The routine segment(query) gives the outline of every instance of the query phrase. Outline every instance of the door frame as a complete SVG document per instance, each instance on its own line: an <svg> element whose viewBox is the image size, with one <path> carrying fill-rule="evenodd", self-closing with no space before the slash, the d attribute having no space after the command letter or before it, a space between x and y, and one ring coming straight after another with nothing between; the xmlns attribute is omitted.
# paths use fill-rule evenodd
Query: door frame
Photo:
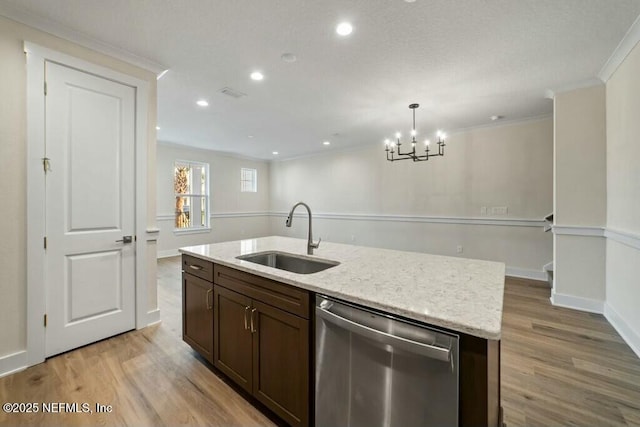
<svg viewBox="0 0 640 427"><path fill-rule="evenodd" d="M44 248L46 193L42 158L45 148L45 96L44 92L45 70L45 62L49 61L102 77L134 88L135 92L135 204L134 208L135 222L135 308L136 330L159 321L159 309L149 311L148 288L150 281L148 275L147 246L153 243L154 247L157 234L155 225L147 226L147 147L149 88L149 82L95 64L30 42L24 41L24 48L26 59L27 119L27 264L27 322L26 326L27 350L27 365L31 366L45 361L45 338L44 315L46 311L45 266L45 252Z"/></svg>

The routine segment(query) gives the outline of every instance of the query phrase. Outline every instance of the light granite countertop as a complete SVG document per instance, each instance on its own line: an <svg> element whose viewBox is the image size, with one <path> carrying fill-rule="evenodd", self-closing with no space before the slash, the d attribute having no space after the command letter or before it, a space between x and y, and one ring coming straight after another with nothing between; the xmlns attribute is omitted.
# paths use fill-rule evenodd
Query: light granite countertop
<svg viewBox="0 0 640 427"><path fill-rule="evenodd" d="M276 236L180 248L180 252L257 275L401 316L486 339L497 340L501 337L505 267L503 263L333 243L323 241L312 257L338 261L340 265L314 274L298 274L237 259L238 255L274 250L306 256L307 240Z"/></svg>

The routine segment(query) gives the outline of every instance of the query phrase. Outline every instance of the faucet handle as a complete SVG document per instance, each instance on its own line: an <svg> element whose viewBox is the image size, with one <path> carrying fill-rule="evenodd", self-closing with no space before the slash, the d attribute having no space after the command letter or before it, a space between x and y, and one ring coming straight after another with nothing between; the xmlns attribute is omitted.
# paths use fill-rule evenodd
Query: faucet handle
<svg viewBox="0 0 640 427"><path fill-rule="evenodd" d="M316 248L316 250L319 246L321 241L321 239L320 237L317 243L313 243L312 241L311 246L312 248Z"/></svg>

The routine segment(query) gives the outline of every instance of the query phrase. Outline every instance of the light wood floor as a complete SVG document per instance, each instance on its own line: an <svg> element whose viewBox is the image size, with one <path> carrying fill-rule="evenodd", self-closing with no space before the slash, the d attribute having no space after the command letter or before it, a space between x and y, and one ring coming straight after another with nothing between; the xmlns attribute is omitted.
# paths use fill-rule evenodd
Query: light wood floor
<svg viewBox="0 0 640 427"><path fill-rule="evenodd" d="M112 413L7 414L0 410L0 425L99 425L166 426L189 425L232 426L274 426L272 422L249 404L205 365L181 339L181 298L180 263L178 257L159 261L159 303L163 320L161 324L125 334L49 359L44 363L7 377L0 378L0 402L88 402L92 407L97 403L113 405ZM506 284L502 347L502 401L505 421L509 427L524 425L538 426L549 425L591 426L612 425L640 425L640 361L602 316L553 307L549 303L549 289L538 282L508 278Z"/></svg>

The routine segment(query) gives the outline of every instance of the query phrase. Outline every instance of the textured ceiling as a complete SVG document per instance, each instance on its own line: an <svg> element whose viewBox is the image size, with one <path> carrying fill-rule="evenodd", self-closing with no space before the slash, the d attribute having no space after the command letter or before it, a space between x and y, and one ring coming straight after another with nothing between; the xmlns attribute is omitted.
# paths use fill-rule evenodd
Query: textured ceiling
<svg viewBox="0 0 640 427"><path fill-rule="evenodd" d="M397 0L0 0L0 4L22 11L53 25L68 29L164 65L170 70L159 82L158 140L270 159L277 150L280 159L362 144L380 144L397 130L407 132L412 122L408 103L420 103L416 118L418 131L424 136L438 127L450 131L487 124L491 115L502 115L509 121L552 113L552 102L544 97L546 91L595 78L640 13L640 0L418 0L413 3ZM354 33L345 39L335 34L335 26L342 20L352 21ZM235 100L218 92L228 86L248 95ZM299 60L293 64L281 61L282 53L294 53ZM266 76L260 83L249 79L249 74L258 69ZM201 98L209 100L209 108L197 107L195 101ZM326 139L332 142L328 147L321 145Z"/></svg>

